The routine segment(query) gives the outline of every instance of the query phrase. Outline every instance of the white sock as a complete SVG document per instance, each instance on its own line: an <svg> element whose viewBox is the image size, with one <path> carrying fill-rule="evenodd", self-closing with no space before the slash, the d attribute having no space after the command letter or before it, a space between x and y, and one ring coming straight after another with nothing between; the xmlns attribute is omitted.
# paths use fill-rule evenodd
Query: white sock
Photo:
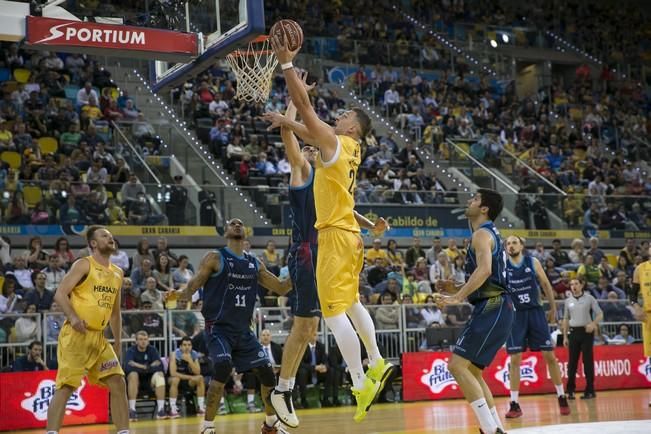
<svg viewBox="0 0 651 434"><path fill-rule="evenodd" d="M177 411L176 405L177 401L177 398L169 398L169 402L171 410L172 411Z"/></svg>
<svg viewBox="0 0 651 434"><path fill-rule="evenodd" d="M122 431L118 431L117 434L129 434L129 430L120 430Z"/></svg>
<svg viewBox="0 0 651 434"><path fill-rule="evenodd" d="M336 316L325 318L325 322L330 329L335 338L338 347L341 353L343 358L347 365L351 376L354 389L363 389L365 376L361 360L361 350L358 338L352 325L346 314L341 314Z"/></svg>
<svg viewBox="0 0 651 434"><path fill-rule="evenodd" d="M289 380L289 390L293 390L294 389L296 377L291 377Z"/></svg>
<svg viewBox="0 0 651 434"><path fill-rule="evenodd" d="M291 390L290 387L290 381L291 380L280 377L276 389L277 390L281 392L285 392Z"/></svg>
<svg viewBox="0 0 651 434"><path fill-rule="evenodd" d="M484 433L495 433L498 426L493 417L485 399L486 398L480 398L470 404L479 422L480 426Z"/></svg>
<svg viewBox="0 0 651 434"><path fill-rule="evenodd" d="M253 394L247 394L247 404L249 404L254 403L255 399L255 395Z"/></svg>
<svg viewBox="0 0 651 434"><path fill-rule="evenodd" d="M497 424L497 425L500 429L504 430L504 427L497 412L496 408L495 406L490 409L490 412L494 420Z"/></svg>
<svg viewBox="0 0 651 434"><path fill-rule="evenodd" d="M519 391L512 391L514 390L510 391L510 398L512 402L516 402L517 404L519 397Z"/></svg>
<svg viewBox="0 0 651 434"><path fill-rule="evenodd" d="M165 406L165 401L163 400L157 400L157 407L158 411L164 410Z"/></svg>
<svg viewBox="0 0 651 434"><path fill-rule="evenodd" d="M266 415L265 418L265 422L267 426L272 427L273 427L277 420L277 417L274 415Z"/></svg>
<svg viewBox="0 0 651 434"><path fill-rule="evenodd" d="M128 400L129 405L129 409L133 411L136 411L136 400Z"/></svg>
<svg viewBox="0 0 651 434"><path fill-rule="evenodd" d="M210 428L214 428L214 421L210 421L204 420L202 422L202 429Z"/></svg>
<svg viewBox="0 0 651 434"><path fill-rule="evenodd" d="M47 431L46 434L58 434L58 431Z"/></svg>
<svg viewBox="0 0 651 434"><path fill-rule="evenodd" d="M205 407L205 397L197 397L197 399L198 405L200 409L204 409Z"/></svg>
<svg viewBox="0 0 651 434"><path fill-rule="evenodd" d="M224 405L224 397L222 396L220 400L220 405Z"/></svg>
<svg viewBox="0 0 651 434"><path fill-rule="evenodd" d="M556 390L557 396L559 397L564 396L564 388L562 384L562 383L559 385L554 385Z"/></svg>
<svg viewBox="0 0 651 434"><path fill-rule="evenodd" d="M357 302L350 307L346 313L350 318L366 349L369 359L369 363L371 367L374 367L378 361L382 359L377 343L375 326L371 317L368 311L361 303Z"/></svg>

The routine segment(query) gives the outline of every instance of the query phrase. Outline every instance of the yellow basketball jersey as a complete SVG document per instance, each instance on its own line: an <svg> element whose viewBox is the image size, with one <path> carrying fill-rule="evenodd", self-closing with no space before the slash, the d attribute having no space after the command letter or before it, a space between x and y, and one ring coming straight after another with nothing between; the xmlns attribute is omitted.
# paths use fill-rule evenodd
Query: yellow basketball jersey
<svg viewBox="0 0 651 434"><path fill-rule="evenodd" d="M638 266L638 277L640 285L640 292L642 297L644 310L651 313L651 261L646 261Z"/></svg>
<svg viewBox="0 0 651 434"><path fill-rule="evenodd" d="M79 318L86 321L88 328L92 330L101 331L108 325L116 299L120 295L123 274L120 268L111 263L108 268L100 264L90 255L84 258L89 261L90 267L86 278L73 289L70 296L71 304Z"/></svg>
<svg viewBox="0 0 651 434"><path fill-rule="evenodd" d="M328 162L322 162L319 152L315 166L314 193L316 213L315 229L320 230L333 227L355 232L360 232L360 228L354 217L353 213L357 171L361 161L361 153L360 144L351 137L339 135L337 139L337 149L334 157Z"/></svg>

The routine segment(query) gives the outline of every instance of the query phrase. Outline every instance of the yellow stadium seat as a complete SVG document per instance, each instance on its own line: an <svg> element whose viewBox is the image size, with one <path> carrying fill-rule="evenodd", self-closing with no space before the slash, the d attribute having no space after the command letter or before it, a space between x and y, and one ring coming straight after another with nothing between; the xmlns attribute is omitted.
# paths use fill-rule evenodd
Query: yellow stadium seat
<svg viewBox="0 0 651 434"><path fill-rule="evenodd" d="M17 82L20 83L24 84L28 82L31 75L31 71L27 69L19 68L18 68L14 70L14 77Z"/></svg>
<svg viewBox="0 0 651 434"><path fill-rule="evenodd" d="M614 267L617 267L618 260L618 256L616 255L606 255L609 264Z"/></svg>
<svg viewBox="0 0 651 434"><path fill-rule="evenodd" d="M0 290L4 287L5 277L1 275L0 276Z"/></svg>
<svg viewBox="0 0 651 434"><path fill-rule="evenodd" d="M26 185L23 189L23 194L25 202L29 208L35 207L42 199L42 191L40 187L33 185Z"/></svg>
<svg viewBox="0 0 651 434"><path fill-rule="evenodd" d="M39 148L41 152L41 155L49 154L53 154L57 152L58 148L58 142L56 138L52 137L42 137L37 140Z"/></svg>
<svg viewBox="0 0 651 434"><path fill-rule="evenodd" d="M4 151L0 156L0 160L1 160L9 164L12 169L19 169L21 165L22 160L21 156L18 152L12 151Z"/></svg>

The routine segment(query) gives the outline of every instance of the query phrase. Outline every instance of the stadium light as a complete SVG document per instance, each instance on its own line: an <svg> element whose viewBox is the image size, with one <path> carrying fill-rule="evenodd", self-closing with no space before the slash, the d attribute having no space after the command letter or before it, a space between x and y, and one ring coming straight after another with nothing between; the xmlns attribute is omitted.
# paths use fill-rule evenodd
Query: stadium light
<svg viewBox="0 0 651 434"><path fill-rule="evenodd" d="M491 38L490 43L491 47L496 48L497 48L498 45L496 40L492 39Z"/></svg>
<svg viewBox="0 0 651 434"><path fill-rule="evenodd" d="M502 41L507 44L509 43L509 36L505 33L503 34L502 35Z"/></svg>

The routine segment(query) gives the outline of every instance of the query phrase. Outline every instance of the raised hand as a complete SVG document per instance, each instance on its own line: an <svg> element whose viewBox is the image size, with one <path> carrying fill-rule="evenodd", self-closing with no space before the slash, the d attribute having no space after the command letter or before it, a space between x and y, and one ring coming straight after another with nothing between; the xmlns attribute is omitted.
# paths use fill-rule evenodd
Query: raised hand
<svg viewBox="0 0 651 434"><path fill-rule="evenodd" d="M290 51L287 47L286 41L282 40L277 36L274 35L269 38L272 47L280 64L290 63L300 50L300 47L294 51Z"/></svg>
<svg viewBox="0 0 651 434"><path fill-rule="evenodd" d="M269 122L272 124L266 130L270 131L283 126L286 120L286 117L280 113L276 112L266 112L262 115L262 119L267 122Z"/></svg>

